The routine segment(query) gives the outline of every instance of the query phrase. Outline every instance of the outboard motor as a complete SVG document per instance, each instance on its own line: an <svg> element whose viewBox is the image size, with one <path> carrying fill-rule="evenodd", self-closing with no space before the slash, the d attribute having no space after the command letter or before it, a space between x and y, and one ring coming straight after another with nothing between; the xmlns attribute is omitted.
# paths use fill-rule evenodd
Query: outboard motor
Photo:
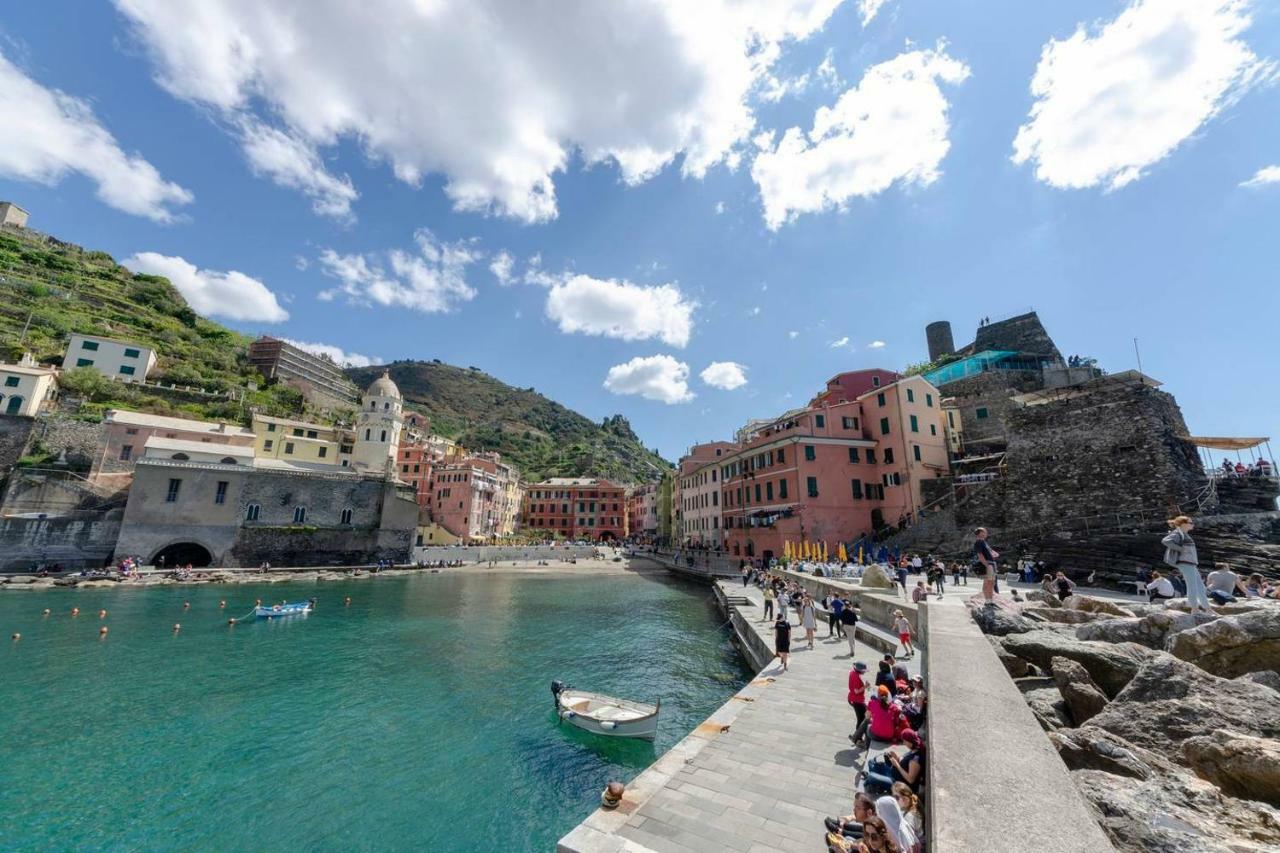
<svg viewBox="0 0 1280 853"><path fill-rule="evenodd" d="M564 690L566 686L561 680L553 680L551 683L551 690L553 697L553 701L558 707L558 695Z"/></svg>

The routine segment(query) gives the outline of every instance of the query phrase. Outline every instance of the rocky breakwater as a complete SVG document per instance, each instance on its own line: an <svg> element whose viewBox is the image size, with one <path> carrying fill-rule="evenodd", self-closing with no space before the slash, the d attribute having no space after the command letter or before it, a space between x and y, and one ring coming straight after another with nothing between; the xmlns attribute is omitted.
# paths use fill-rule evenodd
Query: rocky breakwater
<svg viewBox="0 0 1280 853"><path fill-rule="evenodd" d="M974 617L992 644L1117 849L1128 851L1272 851L1280 849L1280 613L1280 601L1247 601L1216 608L1214 614L1191 614L1180 606L1131 605L1072 595L1065 602L1039 595L1026 603L974 609Z"/></svg>

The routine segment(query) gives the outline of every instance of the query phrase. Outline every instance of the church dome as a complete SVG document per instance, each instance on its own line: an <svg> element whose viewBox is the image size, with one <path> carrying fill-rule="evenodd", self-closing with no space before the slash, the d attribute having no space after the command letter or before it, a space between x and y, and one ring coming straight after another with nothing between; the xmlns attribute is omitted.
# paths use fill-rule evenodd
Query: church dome
<svg viewBox="0 0 1280 853"><path fill-rule="evenodd" d="M383 374L370 385L366 393L371 396L377 396L397 399L401 399L401 394L396 384L390 377L388 372L384 370Z"/></svg>

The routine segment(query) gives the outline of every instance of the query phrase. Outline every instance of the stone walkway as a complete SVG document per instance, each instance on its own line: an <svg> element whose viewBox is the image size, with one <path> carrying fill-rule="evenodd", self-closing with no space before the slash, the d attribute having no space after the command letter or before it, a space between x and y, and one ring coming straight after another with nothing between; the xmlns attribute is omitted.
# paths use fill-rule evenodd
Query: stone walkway
<svg viewBox="0 0 1280 853"><path fill-rule="evenodd" d="M783 673L777 660L760 673L752 684L726 705L741 704L731 722L674 769L665 783L605 838L590 846L561 844L561 849L651 851L658 853L688 853L692 851L824 851L823 817L849 812L855 788L855 776L867 756L848 739L856 720L846 701L850 656L846 640L826 640L826 624L821 624L813 650L806 650L802 629L793 630L791 669ZM773 646L771 623L762 622L762 591L731 580L719 583L728 598L748 598L752 604L738 608L750 616L750 625ZM860 642L857 655L873 670L882 653ZM918 659L904 662L914 674Z"/></svg>

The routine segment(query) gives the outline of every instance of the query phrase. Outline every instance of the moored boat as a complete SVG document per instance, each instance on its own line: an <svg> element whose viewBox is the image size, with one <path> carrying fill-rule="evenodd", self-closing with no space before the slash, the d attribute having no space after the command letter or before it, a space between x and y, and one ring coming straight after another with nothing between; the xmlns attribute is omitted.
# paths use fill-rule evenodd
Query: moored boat
<svg viewBox="0 0 1280 853"><path fill-rule="evenodd" d="M255 606L255 616L259 618L272 618L296 615L304 615L311 612L316 601L312 599L304 602L284 603L268 606Z"/></svg>
<svg viewBox="0 0 1280 853"><path fill-rule="evenodd" d="M554 680L551 687L558 715L561 720L585 731L605 736L638 738L653 741L656 735L657 722L661 703L652 704L635 702L577 689Z"/></svg>

